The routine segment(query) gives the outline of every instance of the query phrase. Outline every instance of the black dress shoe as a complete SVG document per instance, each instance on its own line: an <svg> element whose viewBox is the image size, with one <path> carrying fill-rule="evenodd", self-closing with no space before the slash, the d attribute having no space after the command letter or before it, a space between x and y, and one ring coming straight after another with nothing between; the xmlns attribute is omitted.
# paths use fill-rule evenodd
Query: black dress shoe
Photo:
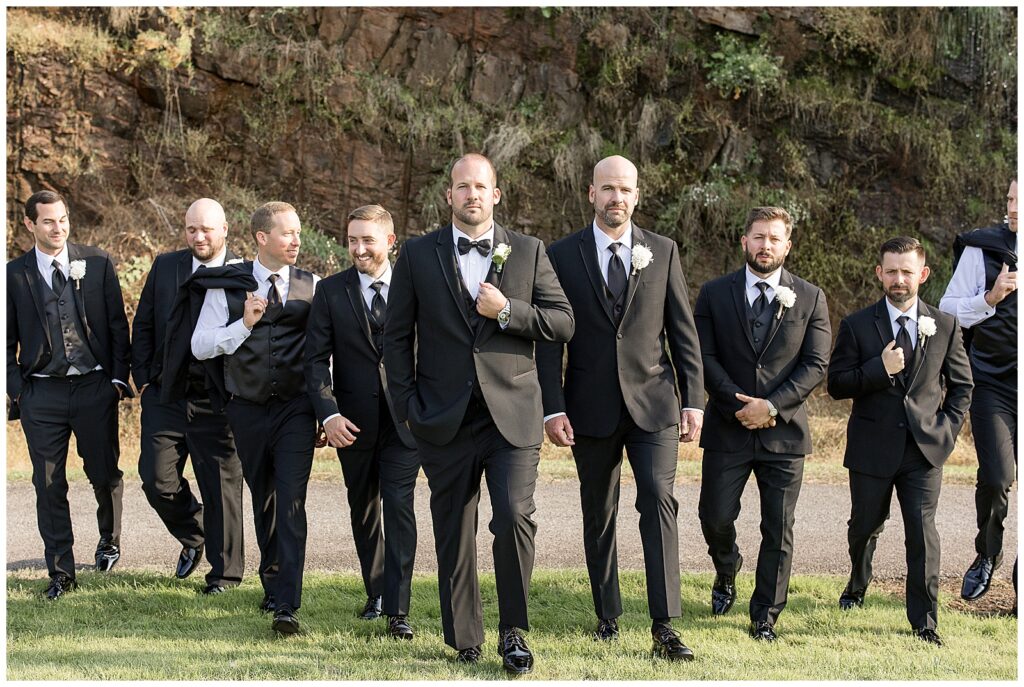
<svg viewBox="0 0 1024 687"><path fill-rule="evenodd" d="M994 572L1001 563L1001 556L993 557L978 556L964 575L961 596L965 600L972 601L981 597L987 592L990 586Z"/></svg>
<svg viewBox="0 0 1024 687"><path fill-rule="evenodd" d="M368 597L366 602L358 617L364 620L374 620L378 618L382 615L382 597L378 596L376 597Z"/></svg>
<svg viewBox="0 0 1024 687"><path fill-rule="evenodd" d="M208 584L202 589L201 593L205 595L211 595L220 594L226 592L226 588L220 585L214 584Z"/></svg>
<svg viewBox="0 0 1024 687"><path fill-rule="evenodd" d="M716 574L715 580L712 589L712 598L711 603L713 615L723 615L729 611L734 604L736 599L735 574L739 572L743 562L742 556L739 556L737 562L735 570L733 574Z"/></svg>
<svg viewBox="0 0 1024 687"><path fill-rule="evenodd" d="M520 675L531 672L534 664L533 656L522 635L518 628L511 628L499 632L498 652L501 656L504 670L509 674Z"/></svg>
<svg viewBox="0 0 1024 687"><path fill-rule="evenodd" d="M772 642L777 639L777 635L774 630L772 625L766 621L760 621L752 623L750 633L752 638L759 641Z"/></svg>
<svg viewBox="0 0 1024 687"><path fill-rule="evenodd" d="M48 600L55 600L65 593L75 589L78 583L72 578L63 574L59 574L50 579L50 583L44 594Z"/></svg>
<svg viewBox="0 0 1024 687"><path fill-rule="evenodd" d="M100 572L108 572L112 569L121 556L119 546L101 540L97 547L95 555L95 569Z"/></svg>
<svg viewBox="0 0 1024 687"><path fill-rule="evenodd" d="M611 641L619 639L619 629L616 619L605 619L601 618L598 623L593 636L594 639L600 641Z"/></svg>
<svg viewBox="0 0 1024 687"><path fill-rule="evenodd" d="M273 595L268 593L264 597L258 609L263 612L268 612L272 613L276 611L277 607L276 600Z"/></svg>
<svg viewBox="0 0 1024 687"><path fill-rule="evenodd" d="M694 659L694 655L691 649L681 642L679 633L667 625L658 625L652 629L653 642L652 651L654 655L673 661L690 661Z"/></svg>
<svg viewBox="0 0 1024 687"><path fill-rule="evenodd" d="M942 642L939 636L935 630L927 628L919 628L915 630L915 635L922 640L936 645L942 647Z"/></svg>
<svg viewBox="0 0 1024 687"><path fill-rule="evenodd" d="M470 647L465 649L459 650L455 660L457 663L474 664L478 663L482 655L481 649L480 645L475 647Z"/></svg>
<svg viewBox="0 0 1024 687"><path fill-rule="evenodd" d="M839 607L843 610L850 610L856 607L862 607L864 603L864 599L866 591L865 589L853 590L848 585L841 594L839 598Z"/></svg>
<svg viewBox="0 0 1024 687"><path fill-rule="evenodd" d="M187 578L198 566L201 560L204 549L203 545L196 547L192 547L186 546L182 548L176 565L175 576L179 579Z"/></svg>
<svg viewBox="0 0 1024 687"><path fill-rule="evenodd" d="M285 635L293 635L298 633L300 629L299 622L295 614L291 609L283 608L276 611L273 619L272 628L275 632Z"/></svg>
<svg viewBox="0 0 1024 687"><path fill-rule="evenodd" d="M413 631L405 615L388 616L388 635L393 638L398 639L409 640L413 640Z"/></svg>

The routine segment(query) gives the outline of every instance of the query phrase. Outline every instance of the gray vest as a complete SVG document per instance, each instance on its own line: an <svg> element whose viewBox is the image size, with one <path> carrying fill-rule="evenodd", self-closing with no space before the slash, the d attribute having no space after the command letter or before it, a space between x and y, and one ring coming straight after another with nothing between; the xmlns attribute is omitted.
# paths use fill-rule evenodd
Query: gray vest
<svg viewBox="0 0 1024 687"><path fill-rule="evenodd" d="M75 285L73 280L67 280L60 295L56 295L45 280L41 284L45 311L52 349L51 360L40 372L45 375L65 377L71 365L84 374L95 368L98 364L87 343L86 330L79 314L74 293Z"/></svg>

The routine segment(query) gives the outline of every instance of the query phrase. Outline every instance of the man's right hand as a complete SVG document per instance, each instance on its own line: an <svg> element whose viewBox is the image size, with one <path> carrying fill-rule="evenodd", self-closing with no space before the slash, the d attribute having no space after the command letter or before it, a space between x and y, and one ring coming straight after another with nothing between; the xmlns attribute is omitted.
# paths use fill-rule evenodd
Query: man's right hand
<svg viewBox="0 0 1024 687"><path fill-rule="evenodd" d="M891 341L882 351L881 356L883 364L887 373L891 376L902 371L905 366L905 362L902 348L896 348L895 341Z"/></svg>
<svg viewBox="0 0 1024 687"><path fill-rule="evenodd" d="M254 293L247 293L247 298L244 304L243 323L249 330L262 318L267 306L267 300Z"/></svg>
<svg viewBox="0 0 1024 687"><path fill-rule="evenodd" d="M1017 272L1009 272L1009 266L1004 263L991 289L985 293L984 298L987 304L993 307L1006 298L1012 292L1016 290L1016 282Z"/></svg>
<svg viewBox="0 0 1024 687"><path fill-rule="evenodd" d="M551 442L560 447L574 446L574 436L572 428L567 416L563 414L552 418L545 422L545 431Z"/></svg>
<svg viewBox="0 0 1024 687"><path fill-rule="evenodd" d="M344 416L339 415L328 420L324 426L329 444L333 447L338 448L344 448L349 446L356 441L355 433L360 432L360 429Z"/></svg>

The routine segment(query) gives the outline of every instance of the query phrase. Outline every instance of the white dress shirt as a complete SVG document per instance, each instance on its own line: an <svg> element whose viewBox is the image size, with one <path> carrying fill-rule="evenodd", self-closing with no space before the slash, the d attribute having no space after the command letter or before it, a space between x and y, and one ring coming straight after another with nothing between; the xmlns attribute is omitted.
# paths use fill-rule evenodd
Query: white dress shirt
<svg viewBox="0 0 1024 687"><path fill-rule="evenodd" d="M940 310L956 316L960 326L971 327L984 321L994 315L998 306L990 306L984 298L986 291L986 268L982 249L974 246L965 247L955 271L939 304ZM1019 254L1019 236L1015 251Z"/></svg>
<svg viewBox="0 0 1024 687"><path fill-rule="evenodd" d="M608 267L613 256L617 255L622 264L628 279L631 270L632 240L632 229L631 222L627 222L625 232L617 239L612 239L598 227L595 220L592 225L594 235L598 261L602 276L607 286L608 280ZM615 255L609 250L609 246L616 242L622 244Z"/></svg>
<svg viewBox="0 0 1024 687"><path fill-rule="evenodd" d="M745 269L746 286L745 293L748 304L752 307L755 300L760 296L760 290L756 287L757 283L763 281L767 283L768 287L765 291L766 297L770 303L774 300L776 292L780 284L781 274L781 267L769 275L766 276L753 272L748 264Z"/></svg>
<svg viewBox="0 0 1024 687"><path fill-rule="evenodd" d="M392 275L392 268L389 260L385 259L385 271L378 277L373 277L363 273L358 273L360 284L360 291L368 311L372 306L372 301L376 292L370 287L377 281L382 281L383 285L380 291L381 295L386 303L387 303Z"/></svg>
<svg viewBox="0 0 1024 687"><path fill-rule="evenodd" d="M494 248L494 229L493 224L485 233L474 239L458 229L453 225L453 244L464 284L471 298L476 300L479 290L479 284L485 280L490 267ZM458 243L460 236L470 241L487 239L491 240L491 251L486 255L481 255L477 249L473 248L464 255L460 254L458 248Z"/></svg>
<svg viewBox="0 0 1024 687"><path fill-rule="evenodd" d="M226 325L229 315L227 300L224 289L210 289L206 293L196 327L191 339L191 347L193 355L200 360L212 358L221 355L231 355L249 336L251 331L244 323L244 317ZM278 274L280 278L277 282L282 306L286 304L289 290L290 266L286 265L276 272L272 272L256 258L253 262L253 276L257 282L256 294L267 299L271 285L269 279L270 274ZM320 278L313 274L313 283L314 289Z"/></svg>
<svg viewBox="0 0 1024 687"><path fill-rule="evenodd" d="M913 304L905 313L896 308L886 297L886 303L894 338L898 334L900 327L897 318L904 315L909 318L906 322L906 328L911 340L912 349L916 349L918 340L918 327L917 323L918 315L918 301L916 298Z"/></svg>

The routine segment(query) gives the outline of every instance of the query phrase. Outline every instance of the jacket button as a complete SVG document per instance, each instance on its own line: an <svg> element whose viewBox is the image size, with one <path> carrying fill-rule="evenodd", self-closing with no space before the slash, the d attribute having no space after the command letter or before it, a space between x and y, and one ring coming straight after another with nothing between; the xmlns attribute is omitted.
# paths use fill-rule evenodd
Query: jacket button
<svg viewBox="0 0 1024 687"><path fill-rule="evenodd" d="M478 354L479 352L480 354L480 350L478 347L474 347L473 352Z"/></svg>
<svg viewBox="0 0 1024 687"><path fill-rule="evenodd" d="M382 362L379 363L379 368L382 369L384 368L384 363Z"/></svg>
<svg viewBox="0 0 1024 687"><path fill-rule="evenodd" d="M903 428L905 427L905 423L901 422L899 422L898 425L899 428Z"/></svg>
<svg viewBox="0 0 1024 687"><path fill-rule="evenodd" d="M623 337L623 333L619 332L618 334L617 332L617 339L622 339Z"/></svg>
<svg viewBox="0 0 1024 687"><path fill-rule="evenodd" d="M272 385L276 386L277 382L276 379L275 381L271 381L271 385Z"/></svg>
<svg viewBox="0 0 1024 687"><path fill-rule="evenodd" d="M375 398L377 398L379 396L378 392L375 392L371 395Z"/></svg>
<svg viewBox="0 0 1024 687"><path fill-rule="evenodd" d="M760 339L756 337L754 337L754 341L755 343L759 343Z"/></svg>
<svg viewBox="0 0 1024 687"><path fill-rule="evenodd" d="M65 305L65 301L60 299L59 304L61 306Z"/></svg>
<svg viewBox="0 0 1024 687"><path fill-rule="evenodd" d="M756 369L759 370L763 369L764 365L759 363L759 364L756 365ZM755 340L756 342L756 339Z"/></svg>
<svg viewBox="0 0 1024 687"><path fill-rule="evenodd" d="M471 381L467 381L467 387L471 387L473 386L473 382Z"/></svg>

